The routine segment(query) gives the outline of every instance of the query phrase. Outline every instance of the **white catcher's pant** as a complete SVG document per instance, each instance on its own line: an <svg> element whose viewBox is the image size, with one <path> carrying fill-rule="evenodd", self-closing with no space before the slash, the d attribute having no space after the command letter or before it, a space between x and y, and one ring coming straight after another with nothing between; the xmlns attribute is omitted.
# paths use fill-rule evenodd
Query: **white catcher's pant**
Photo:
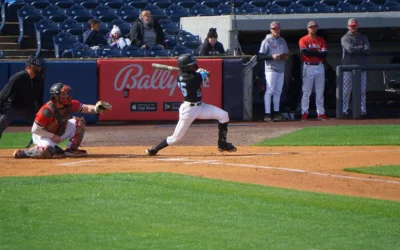
<svg viewBox="0 0 400 250"><path fill-rule="evenodd" d="M349 103L350 95L352 91L352 72L343 72L343 111L344 113L348 113L348 107ZM361 74L361 110L362 114L366 114L366 88L367 76L366 71L362 71Z"/></svg>
<svg viewBox="0 0 400 250"><path fill-rule="evenodd" d="M69 119L67 125L65 133L59 138L61 139L60 143L65 140L75 136L76 126L76 119L72 118L73 119ZM43 147L51 146L53 147L57 144L59 144L51 140L51 138L42 138L41 136L34 134L32 134L33 143L38 146ZM67 147L68 149L70 146L71 142L68 142Z"/></svg>
<svg viewBox="0 0 400 250"><path fill-rule="evenodd" d="M301 105L302 110L302 114L308 113L310 96L312 92L313 84L315 88L316 98L316 103L317 113L321 115L325 114L324 103L324 98L325 76L324 64L316 65L306 65L304 62L303 67L303 82L302 91L303 93Z"/></svg>
<svg viewBox="0 0 400 250"><path fill-rule="evenodd" d="M182 139L188 129L195 119L202 119L209 120L214 119L219 121L219 123L225 123L229 122L229 117L227 112L215 106L209 104L203 103L199 106L190 106L190 102L183 102L180 107L179 112L179 120L174 132L172 136L167 137L167 141L168 145L172 145Z"/></svg>
<svg viewBox="0 0 400 250"><path fill-rule="evenodd" d="M273 103L274 111L277 112L279 111L280 99L284 82L284 72L280 73L276 72L265 72L266 86L266 92L264 96L264 101L265 111L266 115L271 113L271 95L273 98Z"/></svg>

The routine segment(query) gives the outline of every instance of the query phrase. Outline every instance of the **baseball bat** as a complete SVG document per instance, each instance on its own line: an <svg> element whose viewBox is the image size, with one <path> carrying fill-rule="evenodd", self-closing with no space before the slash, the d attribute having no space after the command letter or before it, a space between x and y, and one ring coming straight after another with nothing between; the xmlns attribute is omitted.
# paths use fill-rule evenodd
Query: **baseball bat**
<svg viewBox="0 0 400 250"><path fill-rule="evenodd" d="M181 70L177 67L167 65L155 63L152 63L152 67L155 68L165 70L171 70L178 71Z"/></svg>

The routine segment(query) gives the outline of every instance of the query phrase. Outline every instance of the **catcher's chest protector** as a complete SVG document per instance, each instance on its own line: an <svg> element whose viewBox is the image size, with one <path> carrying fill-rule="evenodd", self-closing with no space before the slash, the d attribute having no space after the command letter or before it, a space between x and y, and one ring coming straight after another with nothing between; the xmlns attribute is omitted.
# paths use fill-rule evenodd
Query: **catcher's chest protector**
<svg viewBox="0 0 400 250"><path fill-rule="evenodd" d="M47 104L52 112L55 118L55 121L47 127L49 131L53 132L54 133L59 136L62 136L65 132L68 120L69 120L72 114L72 105L67 105L66 107L65 105L63 109L57 109L52 102L48 102Z"/></svg>

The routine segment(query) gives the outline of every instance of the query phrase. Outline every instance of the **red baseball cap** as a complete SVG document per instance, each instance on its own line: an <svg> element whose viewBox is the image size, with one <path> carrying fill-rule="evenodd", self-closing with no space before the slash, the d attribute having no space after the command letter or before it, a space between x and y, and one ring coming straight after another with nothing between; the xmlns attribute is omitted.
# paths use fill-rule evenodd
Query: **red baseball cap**
<svg viewBox="0 0 400 250"><path fill-rule="evenodd" d="M348 21L348 26L358 26L358 21L354 18L350 18Z"/></svg>
<svg viewBox="0 0 400 250"><path fill-rule="evenodd" d="M272 21L274 22L271 22L270 27L270 29L277 29L278 28L279 30L280 26L280 23L276 21Z"/></svg>
<svg viewBox="0 0 400 250"><path fill-rule="evenodd" d="M308 22L307 28L312 27L317 27L318 28L319 27L316 21L312 21Z"/></svg>

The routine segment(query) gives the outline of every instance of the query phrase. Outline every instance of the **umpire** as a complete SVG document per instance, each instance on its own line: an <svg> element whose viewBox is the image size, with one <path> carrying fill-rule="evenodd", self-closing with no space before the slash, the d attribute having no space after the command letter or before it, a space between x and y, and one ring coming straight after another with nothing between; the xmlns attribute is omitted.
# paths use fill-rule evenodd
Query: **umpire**
<svg viewBox="0 0 400 250"><path fill-rule="evenodd" d="M44 74L44 60L35 56L29 56L26 62L25 70L19 72L10 77L8 82L0 93L0 139L3 132L14 119L19 118L29 122L33 124L38 107L39 108L43 105L44 83L43 72Z"/></svg>

